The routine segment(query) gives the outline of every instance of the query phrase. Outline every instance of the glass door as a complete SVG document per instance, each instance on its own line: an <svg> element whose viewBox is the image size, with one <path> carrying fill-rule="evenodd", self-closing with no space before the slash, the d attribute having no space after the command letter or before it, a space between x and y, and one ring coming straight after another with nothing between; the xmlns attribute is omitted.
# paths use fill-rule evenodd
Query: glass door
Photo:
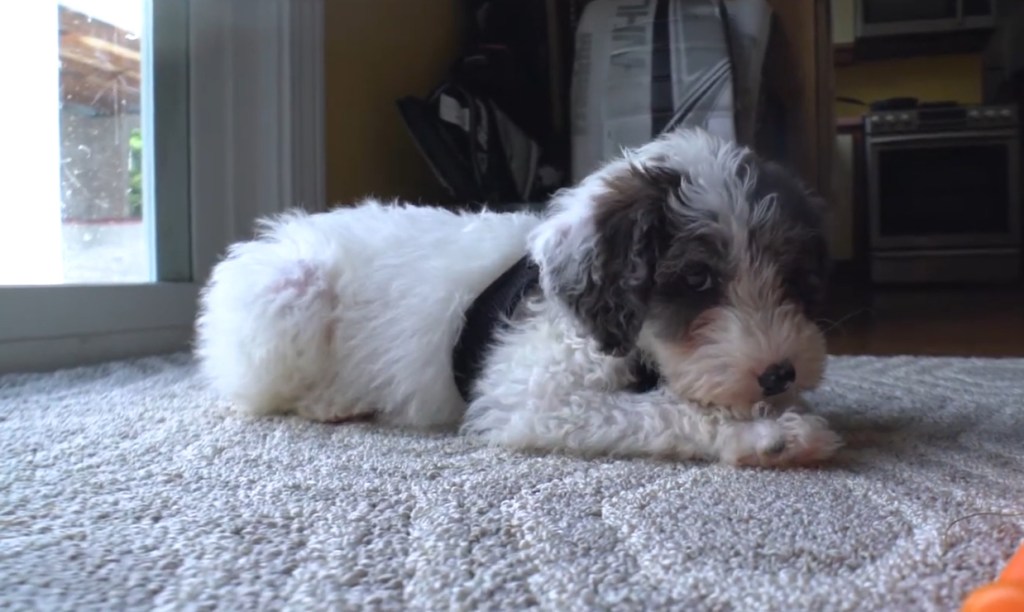
<svg viewBox="0 0 1024 612"><path fill-rule="evenodd" d="M0 62L8 86L0 99L0 134L4 135L5 158L0 171L0 372L21 361L30 366L40 341L117 335L119 343L129 341L125 334L158 333L168 348L181 344L193 316L196 288L192 282L188 157L188 43L187 0L36 0L14 3L5 10L8 26L0 48Z"/></svg>

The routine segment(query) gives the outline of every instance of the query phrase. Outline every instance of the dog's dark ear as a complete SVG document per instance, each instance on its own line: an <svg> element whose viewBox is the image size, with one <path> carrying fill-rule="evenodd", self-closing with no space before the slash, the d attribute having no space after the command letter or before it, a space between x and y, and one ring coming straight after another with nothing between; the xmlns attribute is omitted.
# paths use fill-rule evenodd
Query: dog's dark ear
<svg viewBox="0 0 1024 612"><path fill-rule="evenodd" d="M824 231L831 213L826 200L809 188L795 171L777 162L771 161L763 161L759 164L754 185L753 198L756 202L768 196L775 196L784 216L797 225L819 231Z"/></svg>
<svg viewBox="0 0 1024 612"><path fill-rule="evenodd" d="M552 226L541 230L549 238L539 251L543 282L547 291L568 306L598 343L603 352L614 355L625 355L633 349L647 312L651 297L658 258L667 237L667 198L680 187L682 177L679 172L662 165L631 163L607 171L597 184L584 185L559 195L562 212L546 222Z"/></svg>
<svg viewBox="0 0 1024 612"><path fill-rule="evenodd" d="M806 185L795 171L775 162L767 161L760 165L754 187L754 201L759 201L767 197L774 197L779 213L780 228L773 231L775 251L783 260L792 262L786 282L792 291L811 312L816 312L823 300L831 269L831 247L827 239L827 229L832 212L827 200Z"/></svg>

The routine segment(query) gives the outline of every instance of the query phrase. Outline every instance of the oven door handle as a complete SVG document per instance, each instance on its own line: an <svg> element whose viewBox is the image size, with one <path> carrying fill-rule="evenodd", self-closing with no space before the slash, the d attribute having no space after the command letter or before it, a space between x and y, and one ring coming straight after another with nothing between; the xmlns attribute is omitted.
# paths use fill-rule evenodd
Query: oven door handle
<svg viewBox="0 0 1024 612"><path fill-rule="evenodd" d="M994 131L976 130L970 131L891 135L877 136L867 135L866 144L870 145L874 144L911 143L918 141L926 142L930 141L943 140L953 141L958 140L999 140L1003 141L1010 140L1017 141L1020 134L1015 130L1006 130Z"/></svg>

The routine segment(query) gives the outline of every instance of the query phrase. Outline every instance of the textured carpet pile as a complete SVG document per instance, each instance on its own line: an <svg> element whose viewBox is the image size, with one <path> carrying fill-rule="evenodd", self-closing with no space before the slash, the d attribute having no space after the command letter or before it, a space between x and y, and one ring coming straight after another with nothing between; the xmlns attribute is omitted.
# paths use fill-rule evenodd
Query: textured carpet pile
<svg viewBox="0 0 1024 612"><path fill-rule="evenodd" d="M370 424L320 425L285 418L256 421L241 419L199 385L188 357L174 355L43 374L0 376L0 609L186 609L541 609L804 610L955 610L968 591L994 578L1024 534L1024 360L834 358L827 385L812 398L849 441L837 462L819 469L772 471L636 460L587 461L561 456L525 455L476 446L458 437L383 430Z"/></svg>

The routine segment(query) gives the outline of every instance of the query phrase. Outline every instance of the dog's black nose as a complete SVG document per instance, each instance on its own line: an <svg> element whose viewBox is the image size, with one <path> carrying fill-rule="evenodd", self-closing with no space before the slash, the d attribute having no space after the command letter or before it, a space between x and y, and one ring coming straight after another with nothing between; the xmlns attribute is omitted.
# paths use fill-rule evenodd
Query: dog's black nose
<svg viewBox="0 0 1024 612"><path fill-rule="evenodd" d="M795 381L796 375L795 369L790 361L785 360L769 366L757 379L762 389L765 396L772 396L782 393L788 389L791 384Z"/></svg>

